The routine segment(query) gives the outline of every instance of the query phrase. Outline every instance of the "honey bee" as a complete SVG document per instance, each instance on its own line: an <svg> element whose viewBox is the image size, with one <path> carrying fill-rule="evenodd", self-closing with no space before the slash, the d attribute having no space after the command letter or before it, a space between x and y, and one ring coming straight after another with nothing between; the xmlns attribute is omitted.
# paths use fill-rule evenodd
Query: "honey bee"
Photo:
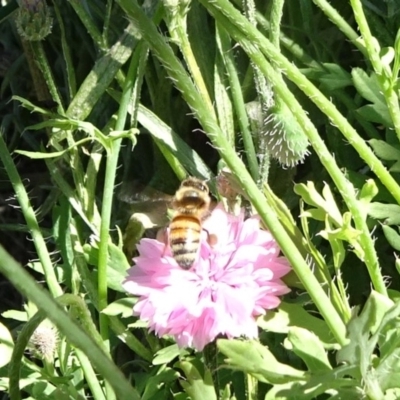
<svg viewBox="0 0 400 400"><path fill-rule="evenodd" d="M202 222L209 216L211 199L209 193L209 188L205 182L193 177L183 180L171 203L171 207L174 211L174 215L169 226L170 229L168 242L173 256L180 267L184 269L190 269L195 261L200 247L201 234L202 230Z"/></svg>

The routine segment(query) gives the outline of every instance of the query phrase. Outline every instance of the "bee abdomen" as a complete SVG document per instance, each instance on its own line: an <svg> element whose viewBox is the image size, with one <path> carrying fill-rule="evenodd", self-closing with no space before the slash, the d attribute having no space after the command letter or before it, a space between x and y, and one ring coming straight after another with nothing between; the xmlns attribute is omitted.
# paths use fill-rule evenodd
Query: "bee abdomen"
<svg viewBox="0 0 400 400"><path fill-rule="evenodd" d="M201 227L199 219L189 216L176 216L172 221L170 225L170 229L169 242L173 256L181 268L188 269L192 266L196 259L200 243Z"/></svg>

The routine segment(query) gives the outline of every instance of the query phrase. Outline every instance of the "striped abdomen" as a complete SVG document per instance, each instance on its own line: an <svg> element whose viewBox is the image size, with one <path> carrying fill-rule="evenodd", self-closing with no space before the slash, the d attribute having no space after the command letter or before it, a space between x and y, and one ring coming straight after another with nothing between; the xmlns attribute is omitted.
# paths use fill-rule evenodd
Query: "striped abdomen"
<svg viewBox="0 0 400 400"><path fill-rule="evenodd" d="M196 217L184 215L175 216L170 224L169 242L173 257L174 257L180 267L184 269L190 269L193 264L196 260L198 251L200 246L201 230L202 230L200 220Z"/></svg>

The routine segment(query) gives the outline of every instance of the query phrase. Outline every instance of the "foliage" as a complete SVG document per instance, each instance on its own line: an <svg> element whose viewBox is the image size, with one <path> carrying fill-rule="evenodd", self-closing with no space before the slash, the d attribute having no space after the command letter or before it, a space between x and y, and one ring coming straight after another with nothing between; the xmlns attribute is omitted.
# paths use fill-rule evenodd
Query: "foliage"
<svg viewBox="0 0 400 400"><path fill-rule="evenodd" d="M92 0L80 1L3 0L0 7L0 112L1 206L0 271L4 274L0 328L0 390L12 399L187 399L394 399L400 397L399 335L400 265L397 254L400 250L400 131L399 82L400 58L399 1L306 1L201 0L181 1ZM261 217L294 270L285 282L293 289L279 308L258 319L259 340L220 338L201 353L178 348L170 337L157 338L131 312L136 299L127 298L121 285L140 237L155 235L155 229L165 224L167 194L172 194L187 174L206 179L213 194L234 211L241 204Z"/></svg>

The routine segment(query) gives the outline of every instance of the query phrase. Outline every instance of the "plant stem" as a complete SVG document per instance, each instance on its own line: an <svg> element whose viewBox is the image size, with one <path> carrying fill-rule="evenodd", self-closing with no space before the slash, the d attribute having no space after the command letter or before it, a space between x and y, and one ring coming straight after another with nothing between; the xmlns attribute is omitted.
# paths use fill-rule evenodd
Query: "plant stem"
<svg viewBox="0 0 400 400"><path fill-rule="evenodd" d="M225 21L226 27L230 32L240 43L249 56L262 70L265 75L273 82L274 89L285 102L303 129L319 157L321 162L325 167L333 179L349 209L352 214L356 227L360 232L360 242L364 252L364 260L375 289L382 294L387 295L386 287L381 273L379 269L379 264L373 241L366 223L365 212L357 199L354 187L346 178L337 165L333 157L326 147L324 142L320 137L315 127L311 122L304 111L286 85L283 80L281 75L269 64L260 51L240 32L234 27L221 15L216 15L220 22ZM336 113L343 119L344 117L336 110ZM320 93L321 98L325 96ZM219 14L217 10L214 14Z"/></svg>
<svg viewBox="0 0 400 400"><path fill-rule="evenodd" d="M301 72L294 64L287 59L251 24L236 10L228 0L216 0L211 3L201 0L204 5L213 14L218 15L218 19L221 12L227 17L231 25L238 29L245 38L250 46L258 46L261 51L268 57L274 60L274 66L284 71L287 77L299 87L321 111L329 117L332 122L342 133L384 185L400 205L400 187L396 181L390 174L368 146L346 119L337 109Z"/></svg>
<svg viewBox="0 0 400 400"><path fill-rule="evenodd" d="M261 113L263 120L268 110L274 103L274 99L273 97L274 93L270 84L266 79L266 78L260 71L257 65L251 62L251 67L253 70L254 81L259 101L261 105ZM270 156L267 141L267 137L261 131L257 132L259 138L258 143L259 170L258 174L259 178L258 184L261 188L263 183L268 181L270 162ZM249 22L256 27L256 8L254 0L244 0L243 5L244 13Z"/></svg>
<svg viewBox="0 0 400 400"><path fill-rule="evenodd" d="M270 35L269 37L272 44L279 50L280 48L280 26L283 13L284 0L274 0L272 3L270 22Z"/></svg>
<svg viewBox="0 0 400 400"><path fill-rule="evenodd" d="M24 268L22 268L0 245L0 270L20 293L33 302L41 311L32 318L30 323L25 325L19 337L25 338L19 344L14 347L14 353L12 357L15 363L12 369L10 369L10 378L16 379L16 392L19 392L18 384L19 380L18 378L21 360L28 340L34 324L46 317L55 324L62 334L66 336L73 345L85 352L91 363L96 369L107 381L111 383L119 400L139 400L140 397L137 391L130 385L121 372L111 360L109 356L105 354L102 348L83 330L79 324L66 313L62 306L53 299L46 290L39 286ZM20 399L19 395L15 395L12 400Z"/></svg>
<svg viewBox="0 0 400 400"><path fill-rule="evenodd" d="M204 363L206 367L210 372L214 386L215 391L217 395L217 398L219 398L220 389L219 385L218 372L218 349L215 341L207 344L203 350L204 359Z"/></svg>
<svg viewBox="0 0 400 400"><path fill-rule="evenodd" d="M53 100L58 104L58 110L60 114L64 114L64 110L62 105L62 101L60 96L56 85L54 79L47 57L43 48L43 45L41 41L34 41L30 42L40 69L46 82L48 88Z"/></svg>
<svg viewBox="0 0 400 400"><path fill-rule="evenodd" d="M246 394L247 400L257 400L258 398L258 380L250 374L246 373L245 375L246 379Z"/></svg>
<svg viewBox="0 0 400 400"><path fill-rule="evenodd" d="M185 20L186 16L183 16L181 11L176 10L176 16L174 19L174 28L168 27L172 38L174 38L180 49L199 93L210 113L216 118L215 111L212 104L212 101L209 94L201 72L194 55L187 34ZM173 8L178 8L179 6Z"/></svg>
<svg viewBox="0 0 400 400"><path fill-rule="evenodd" d="M327 0L313 0L314 3L323 11L330 21L338 27L338 28L358 49L361 52L365 55L367 55L367 52L365 48L364 44L359 41L359 35L336 10L332 6Z"/></svg>
<svg viewBox="0 0 400 400"><path fill-rule="evenodd" d="M84 5L84 3L79 0L70 0L69 3L73 8L83 24L87 30L89 34L100 50L106 51L107 49L105 46L102 34L98 29L90 15Z"/></svg>
<svg viewBox="0 0 400 400"><path fill-rule="evenodd" d="M320 311L337 341L343 346L346 342L346 327L327 296L310 269L307 263L282 226L276 215L268 204L236 152L230 145L214 118L209 113L197 91L184 68L160 34L154 24L149 20L135 1L129 0L116 0L139 28L153 53L158 57L181 92L185 100L196 115L213 144L218 150L221 156L237 178L260 216L275 238L291 264L294 270ZM202 4L210 5L208 1L201 0Z"/></svg>
<svg viewBox="0 0 400 400"><path fill-rule="evenodd" d="M391 118L392 119L395 131L400 142L400 112L399 99L396 93L395 86L392 81L391 76L391 71L385 70L385 67L382 62L379 55L379 46L376 40L372 35L367 21L363 11L362 5L359 0L350 0L353 10L355 18L359 27L360 32L365 43L368 57L372 65L378 79L379 84L385 98Z"/></svg>
<svg viewBox="0 0 400 400"><path fill-rule="evenodd" d="M232 100L236 113L242 136L245 153L251 175L256 182L260 180L257 157L255 147L253 141L252 134L250 130L250 123L246 111L244 99L232 54L230 39L224 28L217 26L217 31L219 35L220 52L228 74L229 83L232 95Z"/></svg>
<svg viewBox="0 0 400 400"><path fill-rule="evenodd" d="M115 180L120 148L122 139L119 138L112 141L111 148L107 154L104 188L101 213L100 239L99 250L98 275L98 303L100 312L107 306L108 302L107 272L108 254L109 233L111 218L111 214L114 191ZM134 85L136 73L137 59L132 56L122 95L115 128L116 131L123 130L127 118L129 103ZM108 349L109 349L109 323L107 315L100 313L99 319L100 327L100 333ZM106 387L106 395L107 399L114 399L115 395L111 392L109 387Z"/></svg>
<svg viewBox="0 0 400 400"><path fill-rule="evenodd" d="M40 261L44 270L46 282L50 291L54 297L60 296L63 292L61 287L58 282L48 250L36 217L35 212L30 202L29 198L13 160L4 141L2 133L0 130L0 158L7 173L9 179L14 189L15 193L31 235Z"/></svg>

